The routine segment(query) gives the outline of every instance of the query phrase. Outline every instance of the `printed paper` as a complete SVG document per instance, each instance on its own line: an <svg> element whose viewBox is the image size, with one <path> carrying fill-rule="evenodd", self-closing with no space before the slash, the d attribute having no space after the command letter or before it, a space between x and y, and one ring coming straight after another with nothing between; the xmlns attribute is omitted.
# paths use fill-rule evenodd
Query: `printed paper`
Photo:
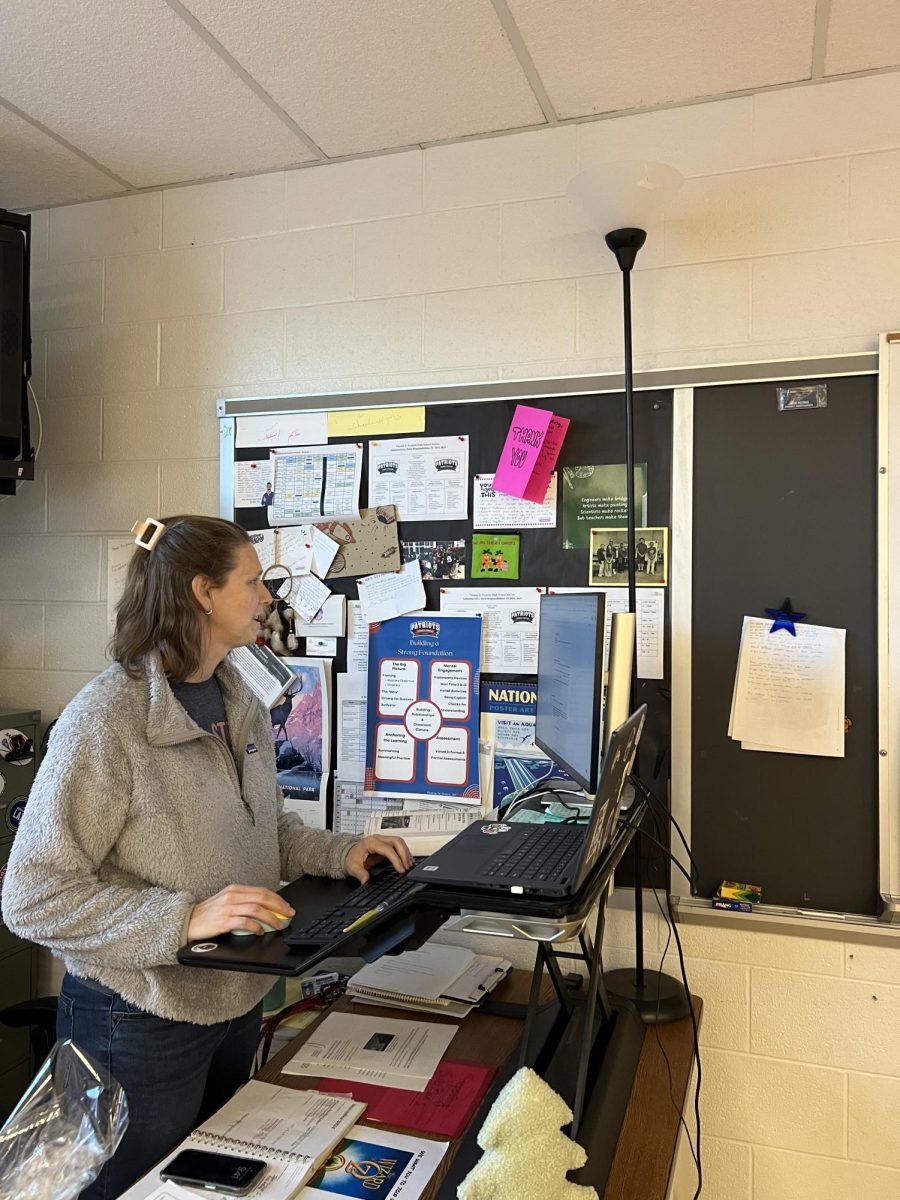
<svg viewBox="0 0 900 1200"><path fill-rule="evenodd" d="M362 466L362 444L347 443L339 446L315 446L295 451L275 450L271 457L274 469L274 500L268 511L270 525L300 524L315 519L329 518L337 520L359 519L359 496Z"/></svg>
<svg viewBox="0 0 900 1200"><path fill-rule="evenodd" d="M563 549L589 549L591 527L605 529L627 527L626 473L624 464L614 465L593 465L562 468L563 505ZM635 464L634 485L636 524L647 525L647 464Z"/></svg>
<svg viewBox="0 0 900 1200"><path fill-rule="evenodd" d="M447 520L466 519L468 515L468 436L461 435L439 438L413 438L384 441L374 440L369 442L369 503L376 506L394 504L400 520Z"/></svg>
<svg viewBox="0 0 900 1200"><path fill-rule="evenodd" d="M363 783L365 776L367 697L368 680L367 675L342 673L337 676L336 702L337 706L337 763L336 772L342 781Z"/></svg>
<svg viewBox="0 0 900 1200"><path fill-rule="evenodd" d="M543 503L534 503L528 500L522 500L496 492L493 487L493 475L476 475L474 479L473 502L473 528L477 530L537 528L554 529L557 523L557 473L553 472Z"/></svg>
<svg viewBox="0 0 900 1200"><path fill-rule="evenodd" d="M498 748L508 747L533 746L535 733L537 690L535 685L511 679L499 680L486 680L481 681L480 702L480 731L482 739L492 740Z"/></svg>
<svg viewBox="0 0 900 1200"><path fill-rule="evenodd" d="M367 674L368 668L368 640L369 634L368 623L363 616L362 607L359 601L348 601L347 610L347 673Z"/></svg>
<svg viewBox="0 0 900 1200"><path fill-rule="evenodd" d="M336 656L337 652L337 637L315 637L307 636L305 640L305 647L307 656L325 657L332 658Z"/></svg>
<svg viewBox="0 0 900 1200"><path fill-rule="evenodd" d="M546 589L532 587L441 588L440 595L441 611L449 613L469 612L483 614L482 670L486 673L536 674L540 617L540 597Z"/></svg>
<svg viewBox="0 0 900 1200"><path fill-rule="evenodd" d="M283 662L297 675L297 681L283 701L271 710L276 756L276 780L284 795L286 808L298 812L305 825L323 830L326 826L326 793L331 758L330 665L326 659L284 658Z"/></svg>
<svg viewBox="0 0 900 1200"><path fill-rule="evenodd" d="M133 554L136 548L133 536L126 538L107 538L107 629L110 637L114 635L116 623L116 608L124 592L127 571Z"/></svg>
<svg viewBox="0 0 900 1200"><path fill-rule="evenodd" d="M664 673L665 590L657 587L647 587L637 592L636 633L635 655L637 676L644 679L663 679ZM627 592L620 588L602 588L606 598L605 612L606 634L603 670L608 671L612 615L617 612L627 612L629 604ZM585 593L596 589L586 588L548 587L547 594Z"/></svg>
<svg viewBox="0 0 900 1200"><path fill-rule="evenodd" d="M331 638L343 636L345 628L346 597L330 592L324 602L310 621L295 619L294 629L297 636L310 637L326 637Z"/></svg>
<svg viewBox="0 0 900 1200"><path fill-rule="evenodd" d="M254 447L285 447L303 445L314 445L326 442L328 438L327 414L322 412L236 417L235 448Z"/></svg>
<svg viewBox="0 0 900 1200"><path fill-rule="evenodd" d="M357 581L362 614L369 625L408 613L424 607L426 601L419 561L415 560L402 566L399 571L369 576Z"/></svg>
<svg viewBox="0 0 900 1200"><path fill-rule="evenodd" d="M476 617L450 617L435 613L422 613L370 626L365 792L388 791L397 794L478 802L480 798L478 739L478 689L481 649L481 620Z"/></svg>
<svg viewBox="0 0 900 1200"><path fill-rule="evenodd" d="M235 461L233 483L234 497L233 504L235 508L267 506L272 500L272 473L268 457L262 460Z"/></svg>

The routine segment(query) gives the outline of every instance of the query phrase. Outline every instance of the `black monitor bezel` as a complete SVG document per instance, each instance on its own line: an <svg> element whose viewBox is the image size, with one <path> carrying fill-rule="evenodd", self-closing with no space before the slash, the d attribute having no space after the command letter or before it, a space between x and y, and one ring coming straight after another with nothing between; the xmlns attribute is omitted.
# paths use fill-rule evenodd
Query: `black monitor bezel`
<svg viewBox="0 0 900 1200"><path fill-rule="evenodd" d="M538 695L535 719L535 745L571 776L590 796L596 793L602 756L600 750L603 689L603 665L604 655L606 595L601 591L596 592L550 593L541 597L541 619L538 648ZM561 607L574 600L582 602L587 598L595 600L597 620L597 632L595 640L595 677L597 684L594 690L594 704L591 720L590 778L586 778L570 763L564 760L555 749L539 736L538 729L540 705L541 653L544 607L548 603Z"/></svg>

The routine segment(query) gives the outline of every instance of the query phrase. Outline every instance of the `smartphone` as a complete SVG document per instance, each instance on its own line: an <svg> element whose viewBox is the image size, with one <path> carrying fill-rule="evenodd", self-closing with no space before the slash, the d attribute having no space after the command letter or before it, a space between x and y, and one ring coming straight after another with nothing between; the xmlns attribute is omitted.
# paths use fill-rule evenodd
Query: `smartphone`
<svg viewBox="0 0 900 1200"><path fill-rule="evenodd" d="M195 1149L186 1149L177 1154L160 1173L161 1180L236 1196L247 1195L268 1165L260 1160Z"/></svg>

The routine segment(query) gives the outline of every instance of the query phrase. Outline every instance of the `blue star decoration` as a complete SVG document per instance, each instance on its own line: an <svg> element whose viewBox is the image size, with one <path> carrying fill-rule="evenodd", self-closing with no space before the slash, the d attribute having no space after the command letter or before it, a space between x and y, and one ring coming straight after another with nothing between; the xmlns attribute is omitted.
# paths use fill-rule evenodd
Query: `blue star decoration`
<svg viewBox="0 0 900 1200"><path fill-rule="evenodd" d="M800 612L794 612L791 607L789 598L786 598L781 608L765 608L765 615L774 621L768 632L773 633L783 628L792 636L796 637L795 622L804 620L807 614Z"/></svg>

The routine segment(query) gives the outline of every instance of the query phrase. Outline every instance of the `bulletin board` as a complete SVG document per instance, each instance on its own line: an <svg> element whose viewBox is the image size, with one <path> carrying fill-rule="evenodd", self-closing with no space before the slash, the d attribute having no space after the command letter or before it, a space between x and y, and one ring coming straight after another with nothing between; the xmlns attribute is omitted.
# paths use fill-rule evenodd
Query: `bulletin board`
<svg viewBox="0 0 900 1200"><path fill-rule="evenodd" d="M693 393L693 500L691 844L700 872L700 894L709 896L724 878L762 885L764 903L814 910L875 915L877 911L878 814L877 465L877 377L861 376L790 381L791 385L825 383L828 406L814 411L778 412L777 382L698 388ZM727 733L742 618L779 607L786 596L810 624L846 628L846 716L849 720L843 758L744 751Z"/></svg>
<svg viewBox="0 0 900 1200"><path fill-rule="evenodd" d="M624 396L621 392L568 394L563 393L523 400L571 420L558 462L557 528L496 531L520 534L519 578L507 586L588 586L589 550L563 548L563 466L622 464L625 458ZM435 403L426 405L425 428L419 437L469 435L469 476L494 473L516 406L516 399L502 398L456 403ZM670 389L642 391L634 396L635 462L647 464L647 523L654 527L670 526L672 431L672 393ZM649 717L641 745L640 776L665 800L668 793L670 664L668 602L666 598L666 622L664 678L639 681L637 703L649 702ZM505 586L496 579L471 579L471 545L472 531L472 482L469 478L469 520L399 522L400 542L464 539L466 543L466 579L459 581L424 581L428 609L440 608L440 588ZM228 496L228 480L235 461L265 459L269 450L259 447L235 448L233 416L222 417L222 496ZM250 531L269 528L265 507L235 508L223 501L220 511ZM356 580L335 578L325 581L334 592L357 599ZM346 638L340 638L332 665L332 679L346 669ZM360 504L365 508L368 494L368 451L364 455ZM665 881L649 856L645 870L657 886ZM535 676L482 674L482 678L511 678L534 683ZM297 398L297 411L309 411L309 398ZM380 398L380 407L391 407L391 393ZM259 400L252 412L266 412L266 400ZM627 884L631 867L623 867L620 882ZM224 402L230 412L240 411L240 404ZM359 438L330 438L329 445ZM360 403L372 405L372 396L359 396ZM290 411L281 398L275 411ZM302 639L297 655L305 653ZM670 543L668 555L678 552Z"/></svg>

